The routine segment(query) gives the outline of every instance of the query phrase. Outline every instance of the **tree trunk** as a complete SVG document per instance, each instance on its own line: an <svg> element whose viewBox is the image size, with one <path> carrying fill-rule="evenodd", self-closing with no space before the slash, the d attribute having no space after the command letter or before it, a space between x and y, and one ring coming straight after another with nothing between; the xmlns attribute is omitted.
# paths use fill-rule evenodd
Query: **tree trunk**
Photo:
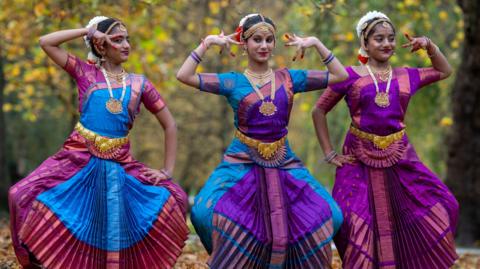
<svg viewBox="0 0 480 269"><path fill-rule="evenodd" d="M457 243L461 245L471 245L480 243L480 126L480 38L478 34L480 30L480 2L473 0L457 0L464 13L464 25L465 38L462 56L462 61L458 69L452 96L452 104L454 124L449 143L448 160L447 184L452 190L460 204L459 225L457 231Z"/></svg>
<svg viewBox="0 0 480 269"><path fill-rule="evenodd" d="M0 53L0 204L0 208L3 209L3 205L6 205L8 189L10 186L10 182L9 177L6 172L6 154L5 139L6 141L5 132L6 128L4 114L3 110L4 96L4 89L6 85L6 80L3 65L4 67L4 59Z"/></svg>

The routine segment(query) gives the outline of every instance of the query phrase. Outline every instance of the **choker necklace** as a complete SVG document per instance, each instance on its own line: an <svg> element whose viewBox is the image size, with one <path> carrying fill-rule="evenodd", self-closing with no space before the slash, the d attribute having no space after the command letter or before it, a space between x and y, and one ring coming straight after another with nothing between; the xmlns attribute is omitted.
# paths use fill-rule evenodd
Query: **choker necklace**
<svg viewBox="0 0 480 269"><path fill-rule="evenodd" d="M388 83L387 81L386 91L384 92L380 92L379 89L378 83L369 65L367 64L365 65L369 73L369 74L373 81L375 86L376 93L375 98L374 100L377 106L384 108L388 107L390 105L389 94L390 86L393 72L391 68L389 68Z"/></svg>
<svg viewBox="0 0 480 269"><path fill-rule="evenodd" d="M271 116L275 114L277 110L277 108L273 102L275 98L275 77L273 72L272 69L263 74L256 74L247 69L246 69L244 73L245 76L249 82L251 86L262 102L259 108L260 113L265 116ZM262 78L265 79L269 77L271 81L271 87L270 100L272 101L266 101L264 100L265 98L255 83L254 84L251 77L256 78L261 76L265 78Z"/></svg>
<svg viewBox="0 0 480 269"><path fill-rule="evenodd" d="M388 80L391 71L391 67L390 65L385 69L380 71L375 69L376 68L372 68L375 75L377 75L380 80L384 82Z"/></svg>
<svg viewBox="0 0 480 269"><path fill-rule="evenodd" d="M126 91L126 76L124 71L122 71L122 77L121 77L123 89L122 88L122 93L120 99L116 99L113 95L113 93L110 81L107 72L104 68L105 67L101 67L101 70L103 74L107 84L110 97L108 101L106 103L106 108L110 113L114 114L118 114L122 113L123 109L123 101Z"/></svg>
<svg viewBox="0 0 480 269"><path fill-rule="evenodd" d="M108 77L115 80L115 81L120 82L122 81L124 76L125 76L126 73L124 69L122 69L121 72L117 73L110 72L106 70L105 71Z"/></svg>
<svg viewBox="0 0 480 269"><path fill-rule="evenodd" d="M244 72L248 77L253 78L257 80L259 85L262 86L269 80L273 72L271 68L269 70L262 74L255 73L249 69L247 67Z"/></svg>

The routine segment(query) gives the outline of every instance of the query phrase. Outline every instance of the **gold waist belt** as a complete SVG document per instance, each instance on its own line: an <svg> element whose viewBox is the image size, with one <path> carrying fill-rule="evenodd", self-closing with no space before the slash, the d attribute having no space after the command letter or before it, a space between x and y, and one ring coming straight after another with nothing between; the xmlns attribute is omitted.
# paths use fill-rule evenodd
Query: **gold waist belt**
<svg viewBox="0 0 480 269"><path fill-rule="evenodd" d="M249 137L245 135L238 130L236 130L235 135L242 143L252 148L256 149L261 156L266 159L271 159L280 148L285 145L286 137L286 136L283 137L276 141L270 143L266 142L262 142L258 140Z"/></svg>
<svg viewBox="0 0 480 269"><path fill-rule="evenodd" d="M129 138L128 135L124 137L116 138L110 138L102 136L86 128L79 122L75 125L75 130L83 137L94 145L95 149L102 153L110 152L121 147L129 142Z"/></svg>
<svg viewBox="0 0 480 269"><path fill-rule="evenodd" d="M403 137L405 133L405 129L402 129L402 130L392 134L385 136L381 136L365 132L358 129L351 125L350 130L351 133L359 138L368 140L372 142L373 142L376 147L383 150L387 148L393 143L399 140Z"/></svg>

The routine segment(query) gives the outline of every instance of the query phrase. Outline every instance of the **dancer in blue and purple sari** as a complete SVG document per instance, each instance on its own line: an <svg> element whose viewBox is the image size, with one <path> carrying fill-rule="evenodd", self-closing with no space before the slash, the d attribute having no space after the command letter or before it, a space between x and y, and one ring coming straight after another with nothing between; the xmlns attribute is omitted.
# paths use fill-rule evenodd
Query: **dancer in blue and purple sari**
<svg viewBox="0 0 480 269"><path fill-rule="evenodd" d="M172 268L181 252L188 234L188 229L185 222L186 204L186 193L170 179L174 168L176 151L176 129L175 122L164 101L151 82L142 75L125 72L121 64L128 60L130 49L129 36L125 25L117 19L97 16L85 28L56 31L40 38L40 45L49 57L75 79L78 88L80 119L60 150L44 162L30 174L10 188L9 195L10 217L13 247L19 262L23 268L87 269L108 268L159 268ZM158 120L165 132L165 155L164 168L160 170L149 168L134 159L130 152L129 134L142 103ZM89 63L61 49L60 44L83 36L89 49Z"/></svg>
<svg viewBox="0 0 480 269"><path fill-rule="evenodd" d="M222 162L214 171L196 198L192 211L192 222L206 249L211 255L208 262L211 268L331 268L331 240L343 220L341 212L329 193L312 176L292 151L287 141L288 125L294 94L325 88L329 83L343 81L347 75L342 65L316 37L301 38L294 35L289 37L286 45L298 47L297 56L302 57L306 48L315 47L324 60L329 71L280 69L274 71L269 68L269 59L275 46L275 26L271 20L258 14L252 14L242 19L235 35L209 35L191 54L176 75L179 80L202 91L225 96L234 112L235 137L224 154ZM202 56L211 45L219 45L228 50L231 43L241 45L248 57L248 66L244 73L194 73Z"/></svg>
<svg viewBox="0 0 480 269"><path fill-rule="evenodd" d="M318 137L326 156L325 160L338 166L333 196L340 206L344 215L344 222L335 240L344 268L360 269L375 268L444 269L452 266L457 257L453 238L458 216L458 203L446 186L421 162L407 136L405 130L404 116L410 99L420 88L449 76L452 72L447 60L434 43L425 37L410 38L407 34L408 42L402 47L411 47L412 52L421 49L426 49L432 63L432 67L422 68L391 67L389 61L395 49L395 28L387 16L379 12L369 12L358 22L357 31L362 46L360 59L364 65L347 67L349 79L328 88L318 101L313 114ZM342 154L336 154L330 142L325 115L344 97L346 101L353 121L345 140Z"/></svg>

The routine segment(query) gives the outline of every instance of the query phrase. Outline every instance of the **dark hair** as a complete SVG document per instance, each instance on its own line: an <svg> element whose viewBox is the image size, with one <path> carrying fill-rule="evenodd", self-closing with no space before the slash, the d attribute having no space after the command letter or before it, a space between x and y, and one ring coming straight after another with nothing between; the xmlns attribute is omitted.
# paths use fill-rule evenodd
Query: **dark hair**
<svg viewBox="0 0 480 269"><path fill-rule="evenodd" d="M276 27L272 20L270 18L262 16L263 15L257 15L255 16L254 16L247 18L242 27L242 35L243 37L243 33L247 31L249 28L258 23L263 21L273 26L274 29L276 29Z"/></svg>
<svg viewBox="0 0 480 269"><path fill-rule="evenodd" d="M113 28L109 30L112 24L117 23L123 24L124 23L115 18L108 18L98 23L97 26L96 30L107 34L108 34L107 31L108 29L110 33L113 29ZM89 41L92 53L96 56L100 58L103 57L97 51L93 43L93 41L91 38Z"/></svg>
<svg viewBox="0 0 480 269"><path fill-rule="evenodd" d="M376 23L378 24L374 25L372 29L368 32L366 36L364 36L364 43L367 44L368 39L375 31L379 24L380 25L382 24L380 23ZM377 18L373 18L365 23L367 23L367 26L364 28L367 29L370 25L370 24L382 18L375 17ZM387 20L386 22L390 25L394 33L395 35L396 33L396 32L395 28L391 22Z"/></svg>

